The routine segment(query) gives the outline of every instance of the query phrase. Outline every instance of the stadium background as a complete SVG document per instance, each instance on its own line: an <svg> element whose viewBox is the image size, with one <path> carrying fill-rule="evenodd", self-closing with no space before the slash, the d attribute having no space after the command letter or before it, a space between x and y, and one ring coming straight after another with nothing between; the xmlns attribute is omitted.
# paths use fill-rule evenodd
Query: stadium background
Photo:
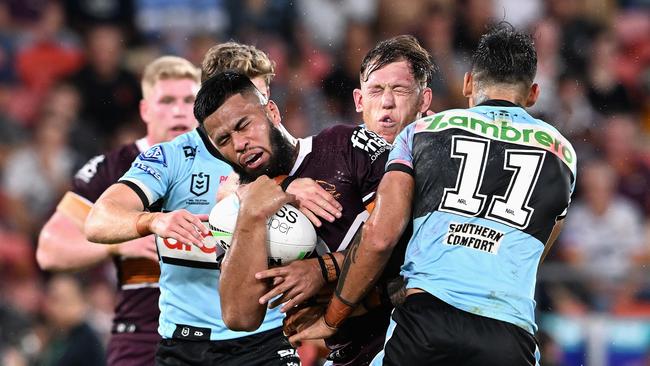
<svg viewBox="0 0 650 366"><path fill-rule="evenodd" d="M62 337L60 314L45 305L57 304L85 313L84 319L105 340L109 332L114 298L114 275L110 264L76 274L87 307L65 304L67 288L47 286L53 275L39 271L34 256L37 234L82 163L103 149L140 137L144 130L138 116L139 76L145 64L161 54L181 55L199 65L205 51L216 42L231 40L257 45L275 61L277 74L272 84L272 98L279 103L287 128L297 136L310 135L334 123L358 124L361 118L354 110L351 90L357 86L361 58L379 40L402 33L414 34L433 56L441 71L431 85L434 92L432 111L467 105L459 90L470 52L488 25L504 19L534 34L539 57L537 79L543 91L532 113L555 125L575 146L580 158L579 183L563 234L540 271L537 297L543 365L650 365L650 144L650 1L644 0L210 0L3 0L0 4L0 277L0 365L48 364Z"/></svg>

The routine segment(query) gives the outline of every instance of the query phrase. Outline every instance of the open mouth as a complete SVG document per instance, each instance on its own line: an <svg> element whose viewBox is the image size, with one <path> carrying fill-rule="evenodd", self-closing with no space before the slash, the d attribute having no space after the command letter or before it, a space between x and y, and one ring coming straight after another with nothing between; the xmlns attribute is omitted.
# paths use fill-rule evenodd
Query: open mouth
<svg viewBox="0 0 650 366"><path fill-rule="evenodd" d="M386 127L391 127L395 125L396 123L390 116L386 115L379 119L379 122L381 126Z"/></svg>
<svg viewBox="0 0 650 366"><path fill-rule="evenodd" d="M181 125L176 125L171 128L171 131L174 132L183 133L189 131L189 129L187 126Z"/></svg>
<svg viewBox="0 0 650 366"><path fill-rule="evenodd" d="M259 167L262 163L263 152L260 152L256 153L252 153L248 154L241 159L240 162L241 160L243 166L249 169L254 169Z"/></svg>

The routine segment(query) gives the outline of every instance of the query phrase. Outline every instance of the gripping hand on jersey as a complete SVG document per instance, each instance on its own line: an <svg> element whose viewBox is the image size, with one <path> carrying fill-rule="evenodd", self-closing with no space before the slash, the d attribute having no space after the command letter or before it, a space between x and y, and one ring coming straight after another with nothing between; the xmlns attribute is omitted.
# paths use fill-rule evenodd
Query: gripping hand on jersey
<svg viewBox="0 0 650 366"><path fill-rule="evenodd" d="M208 221L208 215L195 215L184 209L163 213L156 213L148 226L151 232L165 238L171 238L183 243L189 243L199 247L203 247L203 236L209 234L209 230L203 225L202 221Z"/></svg>
<svg viewBox="0 0 650 366"><path fill-rule="evenodd" d="M281 296L270 303L269 307L274 308L281 304L284 304L280 311L285 313L305 300L317 294L320 289L325 285L325 281L322 275L318 262L316 258L301 260L295 261L285 266L272 268L267 270L256 273L255 277L260 280L273 279L273 288L261 297L259 299L260 304L265 304L273 298L281 294Z"/></svg>
<svg viewBox="0 0 650 366"><path fill-rule="evenodd" d="M287 188L287 192L295 195L298 209L317 227L321 227L322 223L319 217L329 222L333 222L337 218L341 217L342 206L333 195L328 192L319 184L311 178L298 178L291 182Z"/></svg>

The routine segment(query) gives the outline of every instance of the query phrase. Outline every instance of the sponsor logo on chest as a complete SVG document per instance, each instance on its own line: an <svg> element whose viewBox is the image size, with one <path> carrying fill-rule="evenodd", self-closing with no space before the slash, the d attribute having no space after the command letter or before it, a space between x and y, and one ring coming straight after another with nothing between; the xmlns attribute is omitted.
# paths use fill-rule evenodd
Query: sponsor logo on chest
<svg viewBox="0 0 650 366"><path fill-rule="evenodd" d="M476 250L486 252L492 254L497 254L503 237L504 233L485 226L471 223L450 223L444 239L444 244L455 246L462 246Z"/></svg>

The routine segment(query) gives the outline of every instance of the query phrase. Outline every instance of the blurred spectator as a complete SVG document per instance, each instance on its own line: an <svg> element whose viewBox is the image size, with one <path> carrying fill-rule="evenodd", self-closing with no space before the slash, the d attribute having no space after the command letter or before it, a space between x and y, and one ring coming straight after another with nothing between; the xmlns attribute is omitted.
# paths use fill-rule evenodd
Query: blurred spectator
<svg viewBox="0 0 650 366"><path fill-rule="evenodd" d="M9 3L5 2L0 2L0 83L9 83L14 81L15 75L14 64L16 35L12 26Z"/></svg>
<svg viewBox="0 0 650 366"><path fill-rule="evenodd" d="M65 9L70 26L81 34L98 24L107 24L118 25L124 28L129 35L134 29L134 0L60 0L64 2Z"/></svg>
<svg viewBox="0 0 650 366"><path fill-rule="evenodd" d="M646 217L650 217L650 164L639 148L642 143L639 126L632 115L615 115L606 120L601 130L600 143L605 159L614 170L618 178L618 192L640 205Z"/></svg>
<svg viewBox="0 0 650 366"><path fill-rule="evenodd" d="M148 43L157 44L163 54L183 54L187 52L188 39L197 34L207 34L216 35L224 31L228 23L228 17L224 10L223 0L135 0L135 17L137 30L144 36L144 40Z"/></svg>
<svg viewBox="0 0 650 366"><path fill-rule="evenodd" d="M87 314L88 308L82 288L78 281L70 275L56 274L48 283L44 301L46 321L50 332L50 337L40 360L40 364L44 366L84 366L89 365L98 366L105 365L106 361L103 347L95 332L87 323Z"/></svg>
<svg viewBox="0 0 650 366"><path fill-rule="evenodd" d="M578 0L546 0L547 14L554 19L560 26L562 37L560 42L561 46L560 54L563 60L565 67L564 71L572 74L576 74L584 77L588 66L591 48L591 43L599 31L601 27L591 20L586 17L586 12L584 6L585 2Z"/></svg>
<svg viewBox="0 0 650 366"><path fill-rule="evenodd" d="M284 0L223 0L229 16L230 22L227 34L228 38L232 38L236 39L240 42L258 46L262 49L263 42L259 39L270 36L278 37L292 49L295 45L294 39L295 35L295 23L300 17L296 10L298 1L291 2Z"/></svg>
<svg viewBox="0 0 650 366"><path fill-rule="evenodd" d="M56 81L75 72L81 67L83 56L78 37L65 28L65 20L63 8L57 1L48 1L42 11L37 23L30 27L30 31L20 38L16 58L17 73L22 83L35 92L43 93Z"/></svg>
<svg viewBox="0 0 650 366"><path fill-rule="evenodd" d="M493 24L495 18L493 0L462 0L458 5L456 9L455 20L456 24L454 41L454 45L457 51L463 55L467 55L471 54L472 50L476 49L480 36L485 33L491 24Z"/></svg>
<svg viewBox="0 0 650 366"><path fill-rule="evenodd" d="M616 40L612 34L606 31L599 34L595 39L592 45L592 50L590 54L590 65L588 69L588 78L589 84L588 97L593 108L604 115L619 113L631 112L632 108L632 103L628 93L619 80L616 71L616 60L618 56L618 45Z"/></svg>
<svg viewBox="0 0 650 366"><path fill-rule="evenodd" d="M337 50L343 46L344 41L351 41L345 34L350 32L350 26L359 23L364 24L368 24L374 21L377 11L377 1L371 0L297 0L298 10L298 14L300 14L305 33L320 48L331 51ZM362 55L366 52L362 50Z"/></svg>
<svg viewBox="0 0 650 366"><path fill-rule="evenodd" d="M334 63L332 70L325 77L322 84L322 89L327 99L327 107L334 117L333 118L338 122L353 124L359 123L360 119L352 102L353 90L359 86L359 73L361 64L365 55L373 46L373 42L372 33L370 27L367 23L349 22L347 26L343 48L336 54L338 62ZM324 125L317 125L314 130L320 131Z"/></svg>
<svg viewBox="0 0 650 366"><path fill-rule="evenodd" d="M471 69L468 61L461 58L454 50L454 15L455 9L452 3L438 0L429 3L419 33L422 38L422 44L431 54L435 64L441 71L434 74L431 85L433 96L430 108L433 112L447 109L451 106L460 106L466 103L461 91L462 82L465 71Z"/></svg>
<svg viewBox="0 0 650 366"><path fill-rule="evenodd" d="M122 65L125 44L122 31L118 26L100 25L90 29L86 35L86 45L87 63L80 72L73 76L72 82L78 89L82 98L82 109L81 116L83 120L88 122L98 136L102 138L110 137L120 126L138 120L138 105L141 98L139 82L136 76ZM101 150L109 146L100 146Z"/></svg>
<svg viewBox="0 0 650 366"><path fill-rule="evenodd" d="M572 204L561 237L561 249L569 263L585 273L589 280L588 287L591 297L591 304L594 309L604 311L610 310L617 299L621 286L626 280L635 262L635 257L642 255L644 250L643 229L643 216L640 211L632 202L616 193L617 178L614 170L604 161L595 160L584 164L580 173L581 179L582 198Z"/></svg>
<svg viewBox="0 0 650 366"><path fill-rule="evenodd" d="M38 229L47 217L60 197L67 189L69 178L78 162L77 157L68 145L69 126L67 121L59 116L53 114L43 113L34 130L33 140L28 144L12 153L8 158L4 172L2 188L6 191L9 202L8 210L11 214L10 218L14 220L13 224L22 232L28 235L37 235Z"/></svg>

